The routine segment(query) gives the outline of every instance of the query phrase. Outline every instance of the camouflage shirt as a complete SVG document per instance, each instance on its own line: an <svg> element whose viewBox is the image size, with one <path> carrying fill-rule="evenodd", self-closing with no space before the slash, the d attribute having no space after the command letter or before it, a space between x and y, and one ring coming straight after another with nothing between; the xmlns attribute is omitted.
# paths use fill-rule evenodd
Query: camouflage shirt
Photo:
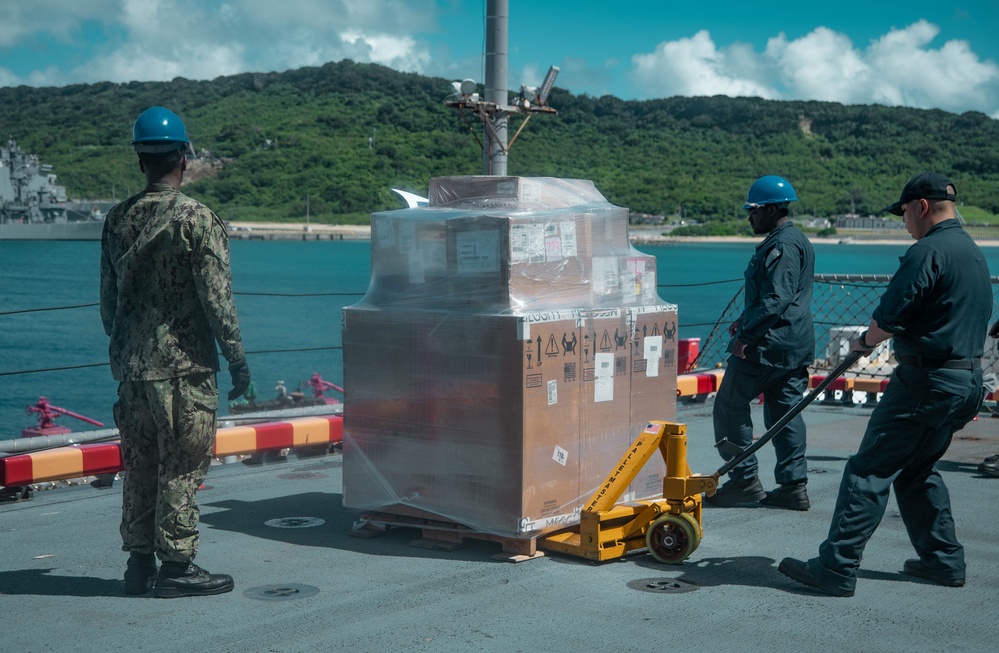
<svg viewBox="0 0 999 653"><path fill-rule="evenodd" d="M209 208L165 184L153 184L110 210L102 234L100 277L100 309L105 332L110 336L109 355L113 377L119 381L160 380L219 369L216 340L225 358L230 362L244 356L231 287L228 238L221 220Z"/></svg>

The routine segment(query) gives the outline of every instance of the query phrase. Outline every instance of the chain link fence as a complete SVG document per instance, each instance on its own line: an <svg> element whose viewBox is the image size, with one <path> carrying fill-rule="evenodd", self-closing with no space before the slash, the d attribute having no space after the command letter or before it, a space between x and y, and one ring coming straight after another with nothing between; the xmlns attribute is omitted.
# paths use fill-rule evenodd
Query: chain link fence
<svg viewBox="0 0 999 653"><path fill-rule="evenodd" d="M816 352L812 371L820 374L837 366L849 351L849 341L865 329L892 275L861 275L817 274L814 278L814 287L812 308L816 333ZM730 340L728 328L742 312L744 301L744 287L740 287L725 309L701 348L693 366L700 369L722 367L729 356L726 350ZM895 364L891 338L877 347L870 356L861 358L848 372L848 376L883 378L889 377ZM984 374L994 373L999 375L999 361L995 339L988 338L982 363ZM993 308L989 325L999 318L999 276L991 278L993 293Z"/></svg>

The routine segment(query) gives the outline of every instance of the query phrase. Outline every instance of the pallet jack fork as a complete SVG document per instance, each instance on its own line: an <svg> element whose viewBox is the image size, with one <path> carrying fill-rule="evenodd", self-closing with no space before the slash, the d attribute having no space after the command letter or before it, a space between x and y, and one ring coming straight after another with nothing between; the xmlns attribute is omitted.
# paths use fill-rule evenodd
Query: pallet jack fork
<svg viewBox="0 0 999 653"><path fill-rule="evenodd" d="M724 439L716 445L730 460L710 476L692 474L687 461L686 424L651 420L581 511L578 531L564 531L550 535L537 541L540 548L599 561L621 558L630 551L646 548L655 559L666 564L677 564L688 558L700 544L703 531L702 510L702 493L711 496L716 492L720 478L767 443L836 379L860 358L861 352L850 352L831 373L755 442L743 450ZM663 480L663 497L615 505L636 475L658 449L666 462L666 475Z"/></svg>

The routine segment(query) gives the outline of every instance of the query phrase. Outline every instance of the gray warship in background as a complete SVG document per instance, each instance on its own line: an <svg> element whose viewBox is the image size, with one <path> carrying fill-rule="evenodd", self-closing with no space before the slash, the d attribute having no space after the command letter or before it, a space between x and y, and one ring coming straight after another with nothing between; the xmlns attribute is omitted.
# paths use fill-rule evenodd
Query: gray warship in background
<svg viewBox="0 0 999 653"><path fill-rule="evenodd" d="M56 175L52 173L52 166L40 163L36 155L24 153L12 138L0 150L0 240L100 240L105 213L117 202L110 200L68 200L65 187L56 184Z"/></svg>

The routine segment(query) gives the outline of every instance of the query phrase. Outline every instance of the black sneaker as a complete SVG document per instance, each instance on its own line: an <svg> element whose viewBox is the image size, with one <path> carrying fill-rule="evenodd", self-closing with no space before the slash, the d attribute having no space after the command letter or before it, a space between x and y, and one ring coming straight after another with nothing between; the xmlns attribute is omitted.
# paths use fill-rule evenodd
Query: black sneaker
<svg viewBox="0 0 999 653"><path fill-rule="evenodd" d="M999 477L999 455L994 455L984 459L984 460L977 468L978 472L986 476Z"/></svg>
<svg viewBox="0 0 999 653"><path fill-rule="evenodd" d="M920 559L910 559L905 561L903 568L903 573L912 576L931 581L940 585L948 587L963 587L965 584L965 575L961 572L956 572L949 570L938 570L929 568L924 565Z"/></svg>
<svg viewBox="0 0 999 653"><path fill-rule="evenodd" d="M764 498L760 500L761 504L769 507L800 511L807 511L810 507L810 502L807 493L805 484L792 484L788 485L782 485L776 489L768 492Z"/></svg>
<svg viewBox="0 0 999 653"><path fill-rule="evenodd" d="M232 577L224 574L212 574L192 563L164 562L155 585L155 595L159 598L174 598L186 596L216 595L232 591L234 584Z"/></svg>
<svg viewBox="0 0 999 653"><path fill-rule="evenodd" d="M140 595L145 594L152 588L157 577L157 568L156 559L153 554L143 554L131 552L124 575L125 587L125 592L130 595Z"/></svg>
<svg viewBox="0 0 999 653"><path fill-rule="evenodd" d="M747 480L730 480L723 485L712 496L705 496L704 501L707 505L718 507L730 507L748 504L756 503L768 496L757 476Z"/></svg>

